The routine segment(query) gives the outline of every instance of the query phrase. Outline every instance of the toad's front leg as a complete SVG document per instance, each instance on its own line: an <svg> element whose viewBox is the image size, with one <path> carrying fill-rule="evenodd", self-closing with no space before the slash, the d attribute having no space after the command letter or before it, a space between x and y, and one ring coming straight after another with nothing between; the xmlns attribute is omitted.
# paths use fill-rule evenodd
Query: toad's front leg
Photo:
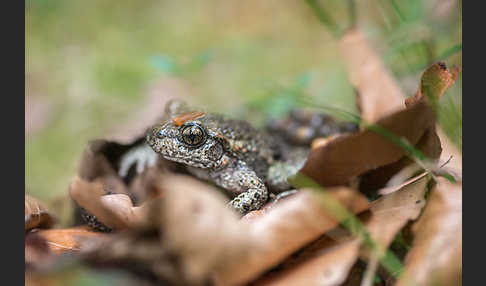
<svg viewBox="0 0 486 286"><path fill-rule="evenodd" d="M249 211L261 209L267 200L268 196L268 191L265 186L260 189L249 189L239 195L229 202L229 206L238 212L243 215L249 212Z"/></svg>
<svg viewBox="0 0 486 286"><path fill-rule="evenodd" d="M266 202L268 198L268 191L262 179L258 177L254 171L248 168L248 166L243 162L238 162L232 165L234 166L229 166L212 174L212 176L217 185L218 185L239 195L229 202L230 207L243 215L251 211L260 209Z"/></svg>

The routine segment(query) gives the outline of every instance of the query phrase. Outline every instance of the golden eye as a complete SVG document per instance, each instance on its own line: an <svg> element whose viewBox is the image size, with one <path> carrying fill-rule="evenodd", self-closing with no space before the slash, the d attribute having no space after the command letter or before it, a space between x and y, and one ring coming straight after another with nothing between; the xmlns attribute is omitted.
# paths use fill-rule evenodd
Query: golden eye
<svg viewBox="0 0 486 286"><path fill-rule="evenodd" d="M183 142L184 143L191 146L197 146L201 145L205 142L206 138L206 134L203 128L200 126L196 124L188 124L190 125L185 125L181 130L181 138Z"/></svg>

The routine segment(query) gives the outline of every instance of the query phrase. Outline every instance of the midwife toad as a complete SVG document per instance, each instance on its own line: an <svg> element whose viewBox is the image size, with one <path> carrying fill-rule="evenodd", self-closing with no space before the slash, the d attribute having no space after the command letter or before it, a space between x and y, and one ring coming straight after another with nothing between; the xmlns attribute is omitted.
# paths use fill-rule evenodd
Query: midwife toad
<svg viewBox="0 0 486 286"><path fill-rule="evenodd" d="M264 130L257 130L245 121L227 118L220 115L195 111L180 101L170 101L166 107L166 120L156 125L150 129L146 137L148 145L157 153L168 159L185 165L190 173L202 179L210 181L227 190L231 191L237 195L229 204L233 208L241 214L261 208L269 197L269 191L276 193L291 189L287 181L288 177L297 173L305 162L309 151L308 147L290 147L276 134L271 134Z"/></svg>

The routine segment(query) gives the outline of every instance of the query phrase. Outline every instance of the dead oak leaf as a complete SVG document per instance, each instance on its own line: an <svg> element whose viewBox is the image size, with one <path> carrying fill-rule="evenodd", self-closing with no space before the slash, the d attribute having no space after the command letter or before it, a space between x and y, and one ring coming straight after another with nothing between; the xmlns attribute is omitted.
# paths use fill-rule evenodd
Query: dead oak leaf
<svg viewBox="0 0 486 286"><path fill-rule="evenodd" d="M303 189L293 196L276 205L263 215L254 219L251 223L242 223L248 226L247 230L250 240L249 249L237 260L228 261L215 273L216 285L241 285L256 278L270 268L275 266L288 257L293 253L307 244L315 240L324 233L336 227L340 221L319 201L324 198L329 198L310 190ZM328 194L355 215L369 208L369 204L366 198L357 192L345 187L337 187L326 190Z"/></svg>
<svg viewBox="0 0 486 286"><path fill-rule="evenodd" d="M403 108L406 95L403 91L397 84L392 77L366 37L358 28L348 30L339 42L339 47L345 61L349 75L351 81L356 88L358 93L357 102L362 118L367 122L372 123ZM462 167L462 154L447 137L440 127L436 126L436 132L441 141L442 151L440 161L445 163L452 155L453 157L448 166L457 174L456 177L461 177ZM436 92L441 95L452 84L457 73L456 67L452 72L441 72L438 74L443 74L442 80ZM381 172L395 172L400 169L401 165L399 166L392 166ZM426 86L428 82L433 82L426 76L423 81ZM380 188L381 182L372 187L376 189ZM414 100L410 97L409 101Z"/></svg>
<svg viewBox="0 0 486 286"><path fill-rule="evenodd" d="M382 249L386 249L400 230L409 222L417 219L426 203L425 199L425 195L427 188L428 177L419 175L418 178L410 181L398 190L383 196L371 204L370 210L372 214L371 219L366 223L366 227L369 232L372 239L382 247Z"/></svg>
<svg viewBox="0 0 486 286"><path fill-rule="evenodd" d="M236 214L226 207L227 200L221 193L207 185L191 177L180 175L172 175L159 182L161 188L165 190L163 199L153 199L146 202L147 211L141 217L139 226L120 233L110 241L103 243L91 251L89 256L92 263L100 263L104 265L129 265L150 274L160 282L169 281L177 285L205 285L213 272L221 265L227 262L238 258L249 249L246 227L241 225Z"/></svg>
<svg viewBox="0 0 486 286"><path fill-rule="evenodd" d="M415 235L412 249L408 253L405 259L405 271L396 284L397 286L408 285L460 285L462 273L462 183L451 183L443 178L437 178L437 184L432 190L426 207L422 215L412 229Z"/></svg>
<svg viewBox="0 0 486 286"><path fill-rule="evenodd" d="M273 275L265 278L252 285L258 286L303 285L335 286L340 285L345 281L351 268L357 259L361 243L360 239L353 239L355 240L346 241L327 249L321 250L315 255L304 262L294 266L277 275Z"/></svg>
<svg viewBox="0 0 486 286"><path fill-rule="evenodd" d="M440 138L443 151L440 158L440 162L443 163L448 162L443 168L453 175L458 181L462 180L462 152L449 140L447 138L445 134L441 129L437 128L437 133Z"/></svg>
<svg viewBox="0 0 486 286"><path fill-rule="evenodd" d="M339 47L345 61L351 82L358 91L357 103L362 117L366 122L372 123L403 108L403 102L404 96L403 92L394 81L392 77L385 67L380 57L375 51L370 44L363 33L358 29L349 29L339 42Z"/></svg>
<svg viewBox="0 0 486 286"><path fill-rule="evenodd" d="M103 140L92 140L86 144L85 148L82 154L78 173L80 178L89 182L98 181L102 183L106 192L114 193L129 194L127 187L123 181L118 175L115 166L118 159L123 153L128 151L133 146L129 145L122 145L115 142L111 142Z"/></svg>
<svg viewBox="0 0 486 286"><path fill-rule="evenodd" d="M227 208L227 200L222 194L205 184L191 177L180 175L171 175L159 183L164 190L164 199L156 201L152 200L149 209L141 219L140 228L133 228L123 234L126 238L100 245L94 253L97 261L116 263L123 261L143 267L161 280L185 281L192 285L204 284L208 279L214 279L215 285L242 285L251 281L327 231L335 227L339 222L320 202L321 197L313 192L303 190L269 209L265 214L247 222L240 221L234 212ZM357 192L346 188L338 188L330 195L354 213L366 210L369 206L367 199ZM139 232L152 234L152 240L147 242L147 247L142 247Z"/></svg>
<svg viewBox="0 0 486 286"><path fill-rule="evenodd" d="M98 182L89 182L77 177L75 177L69 187L69 194L74 201L90 213L96 216L99 221L113 229L124 229L132 227L138 222L144 210L134 207L130 198L124 194L119 194L107 195L102 183Z"/></svg>
<svg viewBox="0 0 486 286"><path fill-rule="evenodd" d="M352 178L363 175L364 180L361 184L361 190L381 188L396 172L413 162L407 155L405 149L376 130L377 126L401 140L405 140L428 157L436 160L441 154L440 140L435 131L435 114L430 98L439 98L454 81L456 73L452 73L441 63L436 63L427 69L423 74L418 93L414 100L408 102L406 108L378 120L375 124L356 134L341 136L318 148L313 148L306 163L301 171L322 185L327 186L348 184ZM423 97L421 90L425 90L433 97Z"/></svg>
<svg viewBox="0 0 486 286"><path fill-rule="evenodd" d="M51 213L47 209L44 204L39 201L31 196L26 194L25 197L25 231L28 231L34 228L47 228L51 227L54 223L55 219Z"/></svg>
<svg viewBox="0 0 486 286"><path fill-rule="evenodd" d="M423 167L419 165L411 158L406 155L399 160L390 164L371 170L360 176L359 189L365 193L371 193L390 185L394 179L396 183L397 176L399 176L409 168L415 169L417 171L423 170ZM425 157L433 160L424 162L422 163L430 165L430 169L437 169L436 159L440 156L442 149L441 142L435 131L434 127L427 129L415 146L415 148L421 152ZM409 177L402 177L401 180L405 180Z"/></svg>
<svg viewBox="0 0 486 286"><path fill-rule="evenodd" d="M407 98L405 101L407 107L412 105L423 99L425 95L429 100L439 100L445 93L450 86L454 83L458 73L459 73L459 69L456 67L453 68L452 73L443 62L438 62L429 66L422 74L420 84L415 96Z"/></svg>
<svg viewBox="0 0 486 286"><path fill-rule="evenodd" d="M25 263L27 267L35 266L35 267L49 259L51 252L47 243L45 239L38 235L37 231L26 232L25 239Z"/></svg>
<svg viewBox="0 0 486 286"><path fill-rule="evenodd" d="M371 218L366 223L366 228L375 247L371 249L367 248L363 249L360 255L361 258L368 261L368 265L362 283L364 285L371 285L373 277L377 269L378 264L380 260L385 254L390 244L399 232L410 221L416 220L421 213L422 209L425 205L425 195L428 189L427 184L430 178L424 173L403 184L395 191L387 194L372 203L370 210L372 214ZM385 268L389 274L394 274L400 270L399 268L391 267L385 264Z"/></svg>
<svg viewBox="0 0 486 286"><path fill-rule="evenodd" d="M398 185L394 185L388 186L379 190L378 193L378 194L383 195L387 195L395 192L398 191L406 186L411 184L421 179L426 176L427 176L428 172L424 172L412 178L407 180L404 182Z"/></svg>
<svg viewBox="0 0 486 286"><path fill-rule="evenodd" d="M73 227L75 228L61 229L40 230L36 234L44 239L50 250L54 253L60 254L67 252L73 252L81 251L84 245L91 239L101 238L107 234L92 231L85 227Z"/></svg>
<svg viewBox="0 0 486 286"><path fill-rule="evenodd" d="M293 259L292 264L284 263L284 270L266 275L254 285L341 285L346 279L351 268L358 259L361 246L361 240L350 237L346 240L341 237L337 243L329 243L336 240L336 235L332 235L332 239L326 235L324 238L317 241L309 250L305 250ZM421 176L403 185L393 193L384 196L372 203L370 210L372 215L365 225L372 239L385 250L401 228L410 220L417 219L425 202L424 195L426 191L427 178ZM362 257L369 257L366 252Z"/></svg>
<svg viewBox="0 0 486 286"><path fill-rule="evenodd" d="M166 160L158 156L155 166L147 166L141 174L137 173L134 168L130 168L126 177L121 177L118 173L121 158L130 150L136 148L144 142L145 138L139 138L133 142L126 144L103 140L94 140L88 143L85 148L82 155L78 175L84 180L90 182L100 182L106 193L115 194L124 194L129 196L133 199L135 204L141 203L149 198L159 196L163 191L159 188L157 182L166 173L170 171L176 171L178 165L174 162Z"/></svg>
<svg viewBox="0 0 486 286"><path fill-rule="evenodd" d="M423 73L421 79L416 96L405 99L405 105L409 108L416 104L423 104L425 101L432 109L436 108L437 101L443 96L446 91L454 82L458 72L457 67L450 71L443 62L438 62L428 67ZM439 129L436 133L436 127L432 125L424 134L415 147L423 153L427 158L436 159L440 157L442 152L441 141L444 141L444 146L445 152L440 159L443 163L445 156L453 156L452 172L456 178L460 178L461 168L457 166L461 163L461 156L455 147L453 147ZM396 162L371 171L363 175L360 184L360 190L364 192L369 192L377 189L383 187L392 176L407 166L414 163L411 158L405 157ZM434 165L429 169L438 169Z"/></svg>
<svg viewBox="0 0 486 286"><path fill-rule="evenodd" d="M351 179L367 172L392 163L397 161L406 155L406 151L400 146L372 130L367 129L358 133L349 135L344 135L334 139L325 145L312 150L304 166L301 171L323 186L347 185ZM399 111L379 120L376 124L398 137L406 139L411 145L416 145L428 129L433 128L435 121L435 115L432 109L424 102L422 101L417 104L406 109Z"/></svg>

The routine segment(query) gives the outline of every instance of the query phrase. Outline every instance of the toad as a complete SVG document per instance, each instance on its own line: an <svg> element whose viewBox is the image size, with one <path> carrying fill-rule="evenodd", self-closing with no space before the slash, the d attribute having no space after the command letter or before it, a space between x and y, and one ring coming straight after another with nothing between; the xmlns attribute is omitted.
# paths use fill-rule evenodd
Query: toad
<svg viewBox="0 0 486 286"><path fill-rule="evenodd" d="M259 209L267 202L270 193L279 193L293 189L286 179L298 172L304 164L310 149L309 146L291 146L285 139L281 132L272 132L269 128L261 130L254 128L246 121L228 118L218 114L208 113L192 109L183 102L176 100L172 100L166 105L165 120L150 128L146 136L146 141L152 150L166 159L183 164L191 174L201 179L209 181L233 193L235 197L229 202L229 207L243 215L250 211ZM125 158L125 164L122 160L123 173L136 160L138 164L140 159L130 160ZM332 121L338 133L338 123Z"/></svg>

